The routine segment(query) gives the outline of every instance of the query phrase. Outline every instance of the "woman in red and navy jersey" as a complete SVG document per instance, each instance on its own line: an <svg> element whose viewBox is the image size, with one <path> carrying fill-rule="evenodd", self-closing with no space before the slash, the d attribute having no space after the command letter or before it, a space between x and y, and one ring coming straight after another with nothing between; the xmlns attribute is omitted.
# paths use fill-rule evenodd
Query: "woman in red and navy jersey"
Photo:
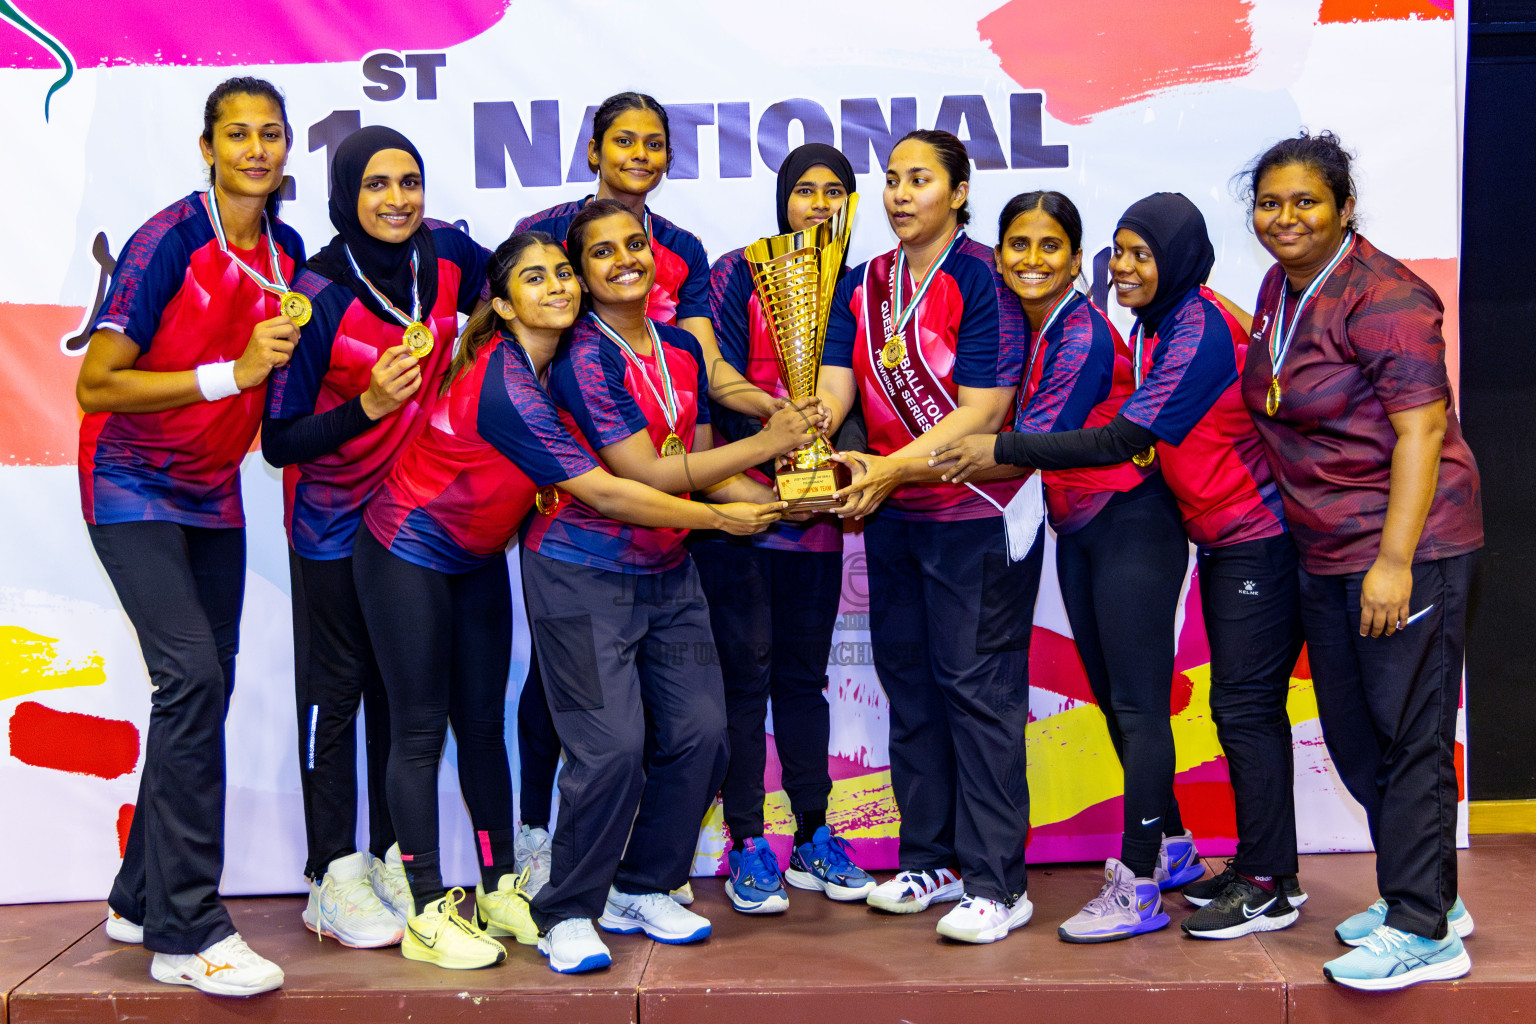
<svg viewBox="0 0 1536 1024"><path fill-rule="evenodd" d="M338 146L331 167L329 215L339 234L307 263L294 288L311 302L312 314L290 362L272 376L263 431L263 455L284 470L285 518L290 544L301 787L304 798L310 896L303 918L310 929L354 947L377 947L400 941L407 910L384 787L389 747L389 712L353 581L351 552L364 507L397 458L431 416L458 331L458 315L473 313L484 285L486 252L462 232L441 221L425 220L425 165L413 144L394 129L374 125L355 132ZM360 702L366 709L371 856L355 851L357 792L356 717ZM415 354L406 341L407 329L419 322L427 331Z"/></svg>
<svg viewBox="0 0 1536 1024"><path fill-rule="evenodd" d="M864 899L875 882L852 862L849 847L827 824L826 814L832 786L828 765L830 726L826 669L842 585L842 528L837 517L823 514L802 522L781 522L762 534L741 541L718 534L695 534L689 546L704 586L725 685L730 761L722 788L725 821L732 837L727 893L737 911L774 914L788 908L778 860L764 838L766 711L772 695L775 745L796 826L787 876L792 885L822 891L835 900ZM785 396L771 329L760 304L743 248L720 257L711 271L711 298L715 328L724 358L753 384L774 395ZM781 233L805 230L834 216L857 187L847 158L830 145L811 143L791 151L780 168L777 183L778 228ZM750 435L761 423L715 406L710 413L717 431L732 438Z"/></svg>
<svg viewBox="0 0 1536 1024"><path fill-rule="evenodd" d="M920 912L936 901L962 900L938 925L939 933L961 941L994 942L1029 919L1024 850L1029 818L1024 743L1028 712L1028 644L1044 548L1039 517L1019 516L1021 481L1007 480L960 487L943 483L927 463L930 451L968 433L999 430L1011 411L1027 353L1030 331L994 266L991 250L965 237L970 161L961 142L948 132L916 131L903 138L891 152L886 171L884 206L900 246L849 273L840 284L831 311L820 389L837 422L857 396L863 406L871 454L843 454L855 471L838 514L871 517L863 529L869 569L870 623L876 669L890 702L890 758L893 789L901 815L899 875L869 892L869 904L892 913Z"/></svg>
<svg viewBox="0 0 1536 1024"><path fill-rule="evenodd" d="M1203 284L1215 261L1201 212L1180 194L1159 193L1133 204L1118 222L1111 268L1119 302L1136 312L1131 361L1137 387L1107 422L1081 430L969 439L964 451L936 451L936 461L962 455L957 472L1001 462L1057 470L1122 464L1160 470L1162 482L1176 498L1189 538L1196 542L1201 596L1211 653L1211 705L1235 789L1240 848L1228 872L1191 888L1189 898L1203 907L1182 925L1191 936L1221 938L1289 926L1298 917L1285 889L1303 899L1293 881L1296 859L1290 732L1284 704L1300 644L1294 553L1272 477L1236 386L1245 332ZM1194 882L1203 872L1172 793L1175 758L1169 717L1174 619L1187 553L1175 541L1166 500L1155 523L1104 520L1118 528L1102 549L1087 552L1085 571L1102 570L1094 604L1102 659L1094 657L1089 677L1125 771L1125 822L1121 858L1108 861L1103 892L1058 930L1066 941L1099 943L1166 927L1159 891ZM1140 612L1154 633L1141 638L1134 618L1113 612L1119 545L1146 542L1156 529L1162 558L1142 560L1154 598ZM1088 535L1063 545L1065 575L1072 576ZM1160 654L1151 665L1140 644Z"/></svg>
<svg viewBox="0 0 1536 1024"><path fill-rule="evenodd" d="M504 550L537 501L558 487L615 520L653 526L755 530L777 517L779 507L689 503L608 474L566 431L546 389L549 364L577 312L579 292L564 250L542 233L522 233L501 244L489 263L491 302L471 318L427 425L400 457L364 511L353 558L360 602L389 696L393 733L389 770L389 798L413 905L402 953L452 969L483 966L505 958L504 949L454 912L460 893L445 891L439 868L436 781L446 729L452 724L458 748L459 783L472 820L483 875L477 890L477 920L492 934L512 934L526 944L538 939L519 880L512 873L512 793L504 734L505 697L511 653L512 602ZM587 925L588 945L568 934L540 941L556 969L573 969L601 946Z"/></svg>
<svg viewBox="0 0 1536 1024"><path fill-rule="evenodd" d="M656 272L646 305L646 315L659 323L674 324L694 335L704 354L706 375L727 409L748 417L768 417L780 407L772 395L747 380L730 362L722 359L714 331L710 301L710 269L705 249L697 236L648 209L647 196L661 184L672 160L666 109L650 95L627 91L608 97L595 111L587 153L588 167L599 176L595 195L564 203L522 219L514 230L541 230L563 240L574 218L595 198L620 202L645 223ZM547 826L560 748L554 733L540 677L535 668L525 682L519 704L520 804L523 826L519 836L519 851L533 869L535 890L547 875L549 854Z"/></svg>
<svg viewBox="0 0 1536 1024"><path fill-rule="evenodd" d="M225 797L224 718L232 688L245 574L244 522L238 471L259 427L267 375L289 359L300 328L283 312L285 293L305 255L298 235L276 218L277 197L291 138L282 96L265 80L239 77L222 83L206 100L201 150L210 171L210 188L175 202L140 228L123 249L80 371L76 394L83 410L79 458L83 510L93 545L137 633L154 690L140 791L121 869L109 897L108 935L153 949L152 977L224 995L247 995L281 986L283 971L245 946L219 898Z"/></svg>
<svg viewBox="0 0 1536 1024"><path fill-rule="evenodd" d="M688 880L701 819L720 785L726 762L724 694L704 598L681 529L640 528L556 492L541 504L522 537L522 568L534 645L564 758L550 882L533 898L533 919L555 942L594 940L592 918L612 932L643 931L662 942L683 943L707 937L711 924L668 897ZM741 473L808 441L810 428L803 401L780 410L758 435L713 448L703 352L693 335L645 316L655 268L643 222L617 201L593 200L572 222L565 242L583 283L588 308L550 372L550 390L576 440L614 473L670 493L702 492L717 500L743 500L780 506L767 486ZM558 970L584 969L586 959L551 955L551 966Z"/></svg>
<svg viewBox="0 0 1536 1024"><path fill-rule="evenodd" d="M1281 141L1260 157L1247 177L1254 230L1276 261L1262 284L1241 388L1275 474L1300 553L1302 618L1325 741L1347 789L1363 805L1377 853L1378 901L1338 926L1338 938L1359 948L1325 966L1325 975L1352 988L1386 989L1467 974L1471 962L1460 939L1472 932L1472 919L1457 893L1455 729L1461 684L1468 593L1476 553L1483 545L1479 475L1459 425L1446 368L1442 301L1424 281L1355 232L1351 159L1328 132Z"/></svg>

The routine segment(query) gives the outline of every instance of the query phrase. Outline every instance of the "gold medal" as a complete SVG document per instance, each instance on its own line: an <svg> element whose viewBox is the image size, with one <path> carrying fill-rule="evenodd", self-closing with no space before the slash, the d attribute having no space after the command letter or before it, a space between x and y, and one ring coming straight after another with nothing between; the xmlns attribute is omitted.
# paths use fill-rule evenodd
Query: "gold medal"
<svg viewBox="0 0 1536 1024"><path fill-rule="evenodd" d="M675 433L669 433L664 439L660 448L660 454L665 457L686 454L686 448L681 438Z"/></svg>
<svg viewBox="0 0 1536 1024"><path fill-rule="evenodd" d="M1155 446L1149 446L1145 450L1133 455L1131 460L1136 467L1145 468L1152 464L1156 456Z"/></svg>
<svg viewBox="0 0 1536 1024"><path fill-rule="evenodd" d="M286 316L296 325L301 327L308 323L312 316L312 306L310 300L303 294L290 290L283 293L280 298L280 310Z"/></svg>
<svg viewBox="0 0 1536 1024"><path fill-rule="evenodd" d="M413 321L404 331L403 342L417 359L424 359L432 350L435 343L430 331L421 321Z"/></svg>
<svg viewBox="0 0 1536 1024"><path fill-rule="evenodd" d="M1278 412L1281 406L1282 392L1277 376L1273 376L1266 397L1266 413L1273 418Z"/></svg>
<svg viewBox="0 0 1536 1024"><path fill-rule="evenodd" d="M547 485L537 489L535 497L535 507L540 514L547 515L552 515L560 504L560 492L554 485Z"/></svg>
<svg viewBox="0 0 1536 1024"><path fill-rule="evenodd" d="M903 339L891 337L881 350L881 362L886 369L893 370L899 367L906 359L906 345Z"/></svg>

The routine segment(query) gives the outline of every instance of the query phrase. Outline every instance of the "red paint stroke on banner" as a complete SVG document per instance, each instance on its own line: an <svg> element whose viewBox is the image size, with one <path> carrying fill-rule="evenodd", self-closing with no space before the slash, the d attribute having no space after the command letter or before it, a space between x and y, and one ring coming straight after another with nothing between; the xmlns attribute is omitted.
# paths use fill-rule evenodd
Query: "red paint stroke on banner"
<svg viewBox="0 0 1536 1024"><path fill-rule="evenodd" d="M75 331L84 313L83 307L0 303L0 351L6 355L0 362L0 390L7 398L0 406L0 465L74 465L77 457L80 412L73 393L80 360L62 353L59 339Z"/></svg>
<svg viewBox="0 0 1536 1024"><path fill-rule="evenodd" d="M211 4L84 3L79 0L25 0L25 14L61 42L80 68L126 65L215 66L352 62L375 50L414 51L444 50L481 34L500 20L512 0L437 0L423 16L411 16L402 8L399 16L381 17L378 5L364 0L288 0L282 3ZM41 44L9 23L0 22L0 67L55 69L59 61Z"/></svg>
<svg viewBox="0 0 1536 1024"><path fill-rule="evenodd" d="M1030 686L1081 701L1094 702L1080 656L1072 639L1040 626L1034 626L1029 653Z"/></svg>
<svg viewBox="0 0 1536 1024"><path fill-rule="evenodd" d="M1026 89L1044 89L1046 109L1061 122L1082 125L1101 112L1143 100L1170 89L1243 77L1252 69L1256 59L1249 20L1250 0L1186 0L1181 4L1151 5L1131 0L1110 0L1087 9L1071 4L1013 0L980 20L977 28L1011 78Z"/></svg>
<svg viewBox="0 0 1536 1024"><path fill-rule="evenodd" d="M1398 20L1453 19L1453 0L1322 0L1317 24Z"/></svg>
<svg viewBox="0 0 1536 1024"><path fill-rule="evenodd" d="M17 706L10 719L9 734L11 755L22 762L36 767L112 779L132 772L139 760L140 746L138 729L129 721L106 719L79 713L61 712L27 700Z"/></svg>
<svg viewBox="0 0 1536 1024"><path fill-rule="evenodd" d="M135 811L135 804L124 804L119 808L116 826L120 859L125 856L128 838Z"/></svg>

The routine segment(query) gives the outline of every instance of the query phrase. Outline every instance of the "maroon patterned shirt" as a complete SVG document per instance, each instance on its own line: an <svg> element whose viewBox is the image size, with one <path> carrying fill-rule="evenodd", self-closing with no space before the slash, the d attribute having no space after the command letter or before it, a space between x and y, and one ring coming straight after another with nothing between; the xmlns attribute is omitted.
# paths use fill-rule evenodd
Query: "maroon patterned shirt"
<svg viewBox="0 0 1536 1024"><path fill-rule="evenodd" d="M1254 419L1283 498L1286 517L1307 571L1319 574L1345 574L1369 569L1376 559L1387 508L1391 460L1397 438L1388 415L1445 399L1447 423L1435 496L1414 557L1416 563L1461 555L1483 546L1479 476L1461 431L1445 364L1445 345L1441 332L1443 305L1433 289L1401 264L1359 236L1352 251L1327 280L1305 311L1279 375L1284 399L1273 418L1264 411L1272 373L1270 342L1286 278L1278 264L1269 270L1261 287L1242 382L1243 398ZM1287 297L1288 314L1295 309L1296 294Z"/></svg>

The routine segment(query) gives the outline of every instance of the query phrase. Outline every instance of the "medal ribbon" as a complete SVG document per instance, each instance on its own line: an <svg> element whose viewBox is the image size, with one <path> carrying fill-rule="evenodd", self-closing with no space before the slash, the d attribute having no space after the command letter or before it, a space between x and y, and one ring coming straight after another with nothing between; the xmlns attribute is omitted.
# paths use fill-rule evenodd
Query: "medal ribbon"
<svg viewBox="0 0 1536 1024"><path fill-rule="evenodd" d="M593 310L589 316L601 332L619 347L646 383L657 404L661 408L669 433L675 435L680 418L677 396L665 355L653 322L646 318L645 324L651 340L656 362L662 383L662 390L658 391L644 362L626 340L602 320Z"/></svg>
<svg viewBox="0 0 1536 1024"><path fill-rule="evenodd" d="M1133 335L1134 348L1132 364L1134 387L1139 388L1144 377L1143 363L1142 361L1144 341L1144 325L1138 318Z"/></svg>
<svg viewBox="0 0 1536 1024"><path fill-rule="evenodd" d="M411 258L412 280L412 313L409 317L377 289L362 271L348 247L344 246L350 266L378 303L396 319L402 327L408 327L412 324L421 322L421 308L418 277L419 263L419 252L413 250Z"/></svg>
<svg viewBox="0 0 1536 1024"><path fill-rule="evenodd" d="M922 280L911 294L905 307L901 303L901 287L908 277L904 248L898 247L892 267L890 282L891 300L894 317L893 337L903 335L946 258L962 235L962 229L957 226L938 255L929 266Z"/></svg>
<svg viewBox="0 0 1536 1024"><path fill-rule="evenodd" d="M1079 293L1073 288L1069 287L1058 302L1053 306L1033 341L1029 363L1022 382L1021 398L1030 390L1037 358L1044 345L1044 339L1060 313Z"/></svg>
<svg viewBox="0 0 1536 1024"><path fill-rule="evenodd" d="M279 253L265 211L262 215L262 228L268 244L272 276L268 278L257 271L230 250L218 210L215 189L211 187L204 195L204 202L221 251L227 256L245 273L263 289L278 295L286 294L290 289L282 273Z"/></svg>
<svg viewBox="0 0 1536 1024"><path fill-rule="evenodd" d="M1277 380L1282 365L1287 355L1297 328L1309 303L1327 279L1353 248L1355 235L1352 230L1346 236L1339 249L1323 270L1307 287L1300 297L1288 329L1284 326L1286 317L1286 289L1282 283L1279 305L1269 341L1269 347L1272 364L1272 376Z"/></svg>

